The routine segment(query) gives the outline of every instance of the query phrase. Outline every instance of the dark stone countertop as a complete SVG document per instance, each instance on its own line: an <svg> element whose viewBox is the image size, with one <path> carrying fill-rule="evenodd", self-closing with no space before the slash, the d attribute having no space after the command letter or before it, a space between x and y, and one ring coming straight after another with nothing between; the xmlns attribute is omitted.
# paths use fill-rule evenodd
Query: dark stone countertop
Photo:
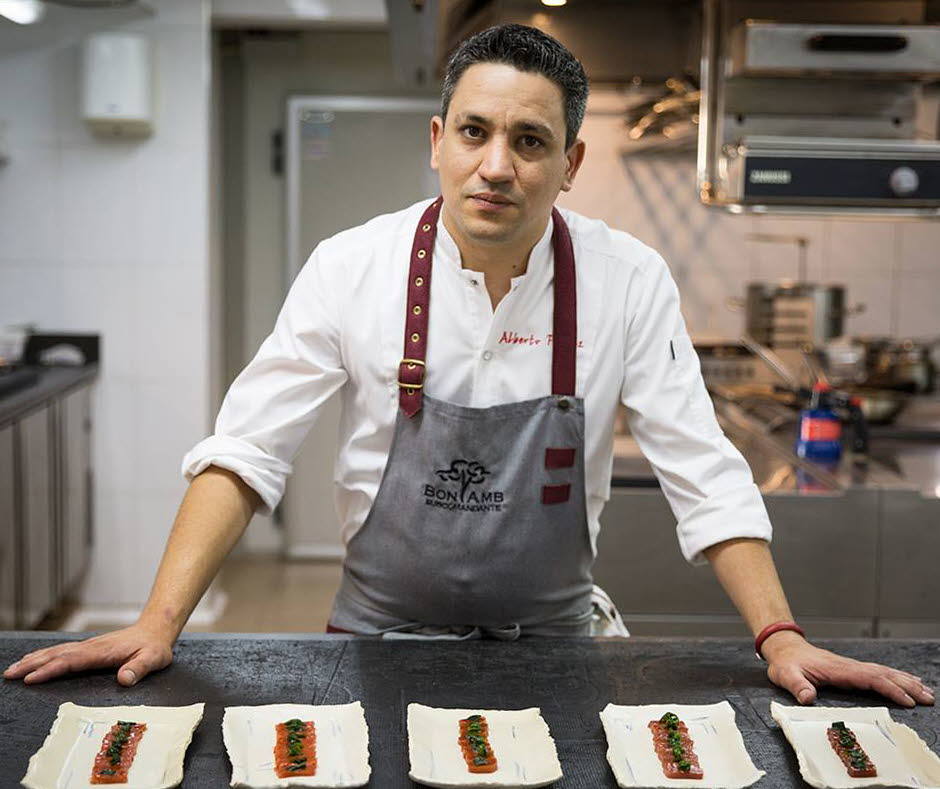
<svg viewBox="0 0 940 789"><path fill-rule="evenodd" d="M143 704L176 706L205 701L205 714L186 755L183 787L224 788L232 775L222 740L221 723L224 706L289 702L318 704L362 701L370 731L371 788L392 789L415 787L408 777L406 707L412 701L440 707L516 708L539 706L556 742L564 774L555 789L599 789L617 786L605 758L606 742L598 714L608 702L624 704L730 702L753 762L767 773L757 787L803 787L794 754L768 711L772 699L790 705L793 699L770 684L748 641L740 639L533 639L516 642L418 642L317 635L206 635L183 636L176 648L174 664L130 689L117 685L113 671L88 673L35 686L5 680L0 687L0 787L15 787L25 773L29 757L42 745L62 701L91 705ZM819 642L855 658L883 662L919 675L932 687L940 686L940 640L840 640ZM81 635L56 633L0 633L0 663L4 667L26 652ZM940 709L934 707L902 708L888 704L894 719L912 727L935 752L940 738ZM829 706L880 706L885 702L871 694L823 689L819 703Z"/></svg>
<svg viewBox="0 0 940 789"><path fill-rule="evenodd" d="M39 375L38 380L33 385L18 389L0 398L0 427L22 418L48 401L60 396L77 387L96 378L99 370L99 363L90 363L80 366L31 366Z"/></svg>

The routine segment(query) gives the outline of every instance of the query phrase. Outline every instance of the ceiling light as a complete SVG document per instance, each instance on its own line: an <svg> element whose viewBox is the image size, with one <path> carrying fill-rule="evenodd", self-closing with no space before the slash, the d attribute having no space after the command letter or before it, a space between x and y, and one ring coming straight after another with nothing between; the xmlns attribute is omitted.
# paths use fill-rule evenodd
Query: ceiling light
<svg viewBox="0 0 940 789"><path fill-rule="evenodd" d="M45 15L45 8L41 0L0 0L0 16L4 17L15 23L22 24L31 24L39 21Z"/></svg>
<svg viewBox="0 0 940 789"><path fill-rule="evenodd" d="M567 0L541 0L542 4L546 6L553 7L560 7L566 4Z"/></svg>

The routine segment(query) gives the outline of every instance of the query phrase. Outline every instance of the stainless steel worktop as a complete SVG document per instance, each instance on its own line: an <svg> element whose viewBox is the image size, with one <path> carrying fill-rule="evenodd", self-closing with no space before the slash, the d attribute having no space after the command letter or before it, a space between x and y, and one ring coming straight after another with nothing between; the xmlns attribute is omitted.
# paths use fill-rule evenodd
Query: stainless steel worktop
<svg viewBox="0 0 940 789"><path fill-rule="evenodd" d="M940 498L940 396L914 398L892 426L872 427L871 454L873 461L897 475L904 485L913 487L926 498Z"/></svg>
<svg viewBox="0 0 940 789"><path fill-rule="evenodd" d="M918 491L925 498L940 499L940 397L914 397L893 426L871 426L870 454L866 464L846 453L837 469L831 472L795 457L792 449L797 427L797 414L780 407L773 414L758 414L736 405L716 400L716 412L724 431L745 457L761 490L765 495L784 494L810 495L837 494L854 487ZM614 460L612 477L614 487L658 487L652 469L632 435L620 433L614 438Z"/></svg>

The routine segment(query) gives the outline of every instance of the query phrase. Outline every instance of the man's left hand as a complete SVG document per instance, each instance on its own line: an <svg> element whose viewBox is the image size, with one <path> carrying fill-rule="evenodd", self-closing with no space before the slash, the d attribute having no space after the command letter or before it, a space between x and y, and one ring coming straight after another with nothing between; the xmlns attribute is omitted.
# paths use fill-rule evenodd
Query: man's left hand
<svg viewBox="0 0 940 789"><path fill-rule="evenodd" d="M814 646L794 632L781 632L774 634L763 643L762 652L768 663L767 675L772 682L788 691L802 704L811 704L816 700L818 687L828 685L846 689L858 689L874 691L903 706L912 707L917 704L934 705L934 695L931 689L922 683L922 679L912 674L875 663L857 661Z"/></svg>

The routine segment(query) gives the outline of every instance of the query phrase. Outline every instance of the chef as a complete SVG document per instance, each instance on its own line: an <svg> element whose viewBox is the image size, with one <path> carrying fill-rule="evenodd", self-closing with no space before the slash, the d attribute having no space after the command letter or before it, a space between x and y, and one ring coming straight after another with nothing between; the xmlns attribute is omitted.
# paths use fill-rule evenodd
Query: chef
<svg viewBox="0 0 940 789"><path fill-rule="evenodd" d="M336 473L337 499L347 553L329 629L362 634L452 638L587 635L592 615L592 566L602 506L609 495L614 420L620 402L628 408L631 430L650 461L677 518L680 549L691 563L709 562L752 631L771 680L809 704L822 684L872 689L901 704L932 703L934 697L915 675L842 657L809 644L791 614L769 553L770 523L749 469L717 424L680 311L677 289L661 256L635 238L595 220L552 207L560 191L570 190L586 152L578 135L589 89L581 64L557 41L534 28L505 24L467 39L450 59L443 85L441 115L430 122L431 164L440 174L441 195L338 234L318 245L294 282L273 331L227 393L213 434L187 454L182 467L191 484L178 513L150 598L133 627L31 653L6 670L4 677L34 683L90 667L116 666L120 684L131 685L171 662L173 645L193 609L255 511L270 513L280 499L298 447L327 399L338 393L343 405Z"/></svg>

